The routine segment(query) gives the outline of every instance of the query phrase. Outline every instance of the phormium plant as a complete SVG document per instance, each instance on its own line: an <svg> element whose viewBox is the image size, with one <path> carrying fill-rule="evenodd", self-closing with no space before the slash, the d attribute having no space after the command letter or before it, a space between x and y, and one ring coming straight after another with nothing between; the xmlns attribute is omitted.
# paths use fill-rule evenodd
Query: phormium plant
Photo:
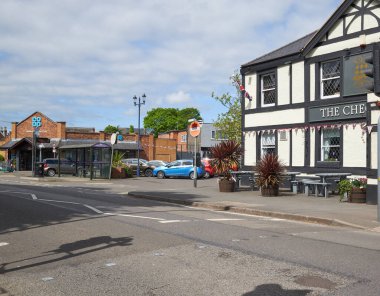
<svg viewBox="0 0 380 296"><path fill-rule="evenodd" d="M213 158L211 164L217 173L222 179L231 180L232 176L230 170L235 167L235 168L239 166L239 162L243 151L239 143L231 140L223 141L210 148L210 151Z"/></svg>
<svg viewBox="0 0 380 296"><path fill-rule="evenodd" d="M256 182L259 187L265 188L274 187L279 185L283 178L283 174L285 170L285 166L282 161L279 160L278 156L271 153L266 153L257 164L256 170L259 176L256 178Z"/></svg>

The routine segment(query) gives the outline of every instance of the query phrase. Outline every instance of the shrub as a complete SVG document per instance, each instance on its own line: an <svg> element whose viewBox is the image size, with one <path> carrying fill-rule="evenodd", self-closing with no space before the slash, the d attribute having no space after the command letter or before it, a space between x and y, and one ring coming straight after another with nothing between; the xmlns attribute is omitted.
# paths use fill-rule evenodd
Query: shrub
<svg viewBox="0 0 380 296"><path fill-rule="evenodd" d="M5 160L4 156L0 154L0 161L4 161Z"/></svg>
<svg viewBox="0 0 380 296"><path fill-rule="evenodd" d="M231 140L223 141L210 148L210 151L213 158L211 162L211 165L214 169L217 174L223 178L221 179L231 180L232 176L230 172L231 169L239 166L240 158L243 152L242 148L241 148L239 143Z"/></svg>
<svg viewBox="0 0 380 296"><path fill-rule="evenodd" d="M258 175L256 182L259 187L265 188L274 187L278 187L283 178L282 174L283 174L285 170L285 166L282 161L279 160L278 156L271 153L266 153L261 159L258 163L256 168Z"/></svg>

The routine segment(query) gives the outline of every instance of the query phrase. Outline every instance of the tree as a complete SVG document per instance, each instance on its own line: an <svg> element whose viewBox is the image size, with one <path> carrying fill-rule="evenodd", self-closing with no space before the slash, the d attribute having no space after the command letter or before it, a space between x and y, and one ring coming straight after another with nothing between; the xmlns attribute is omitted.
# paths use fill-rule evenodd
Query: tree
<svg viewBox="0 0 380 296"><path fill-rule="evenodd" d="M214 123L214 125L220 132L224 137L237 142L241 144L241 135L242 131L241 122L241 90L240 92L241 78L239 73L235 72L230 78L231 84L235 87L236 91L236 95L232 95L227 92L227 93L218 96L213 92L211 96L225 107L227 108L227 112L219 114L217 119Z"/></svg>
<svg viewBox="0 0 380 296"><path fill-rule="evenodd" d="M104 130L104 132L110 134L118 132L120 132L120 129L118 125L117 127L110 125L108 125Z"/></svg>
<svg viewBox="0 0 380 296"><path fill-rule="evenodd" d="M187 128L188 124L188 120L194 118L201 119L199 111L195 108L186 108L181 110L174 108L156 108L149 111L144 119L144 128L151 128L156 136L160 133L167 132L171 130L183 130Z"/></svg>
<svg viewBox="0 0 380 296"><path fill-rule="evenodd" d="M132 125L130 125L129 130L129 134L133 134L134 132L134 126Z"/></svg>

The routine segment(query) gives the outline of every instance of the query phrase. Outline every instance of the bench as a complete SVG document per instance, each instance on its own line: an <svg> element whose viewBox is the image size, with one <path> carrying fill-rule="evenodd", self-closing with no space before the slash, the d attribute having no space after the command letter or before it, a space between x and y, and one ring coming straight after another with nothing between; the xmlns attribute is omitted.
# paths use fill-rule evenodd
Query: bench
<svg viewBox="0 0 380 296"><path fill-rule="evenodd" d="M331 183L323 183L319 181L307 180L306 180L302 183L304 184L305 194L309 196L310 194L310 193L314 192L316 197L318 197L319 189L321 189L321 191L326 199L327 198L329 197L329 192L328 190L331 185Z"/></svg>

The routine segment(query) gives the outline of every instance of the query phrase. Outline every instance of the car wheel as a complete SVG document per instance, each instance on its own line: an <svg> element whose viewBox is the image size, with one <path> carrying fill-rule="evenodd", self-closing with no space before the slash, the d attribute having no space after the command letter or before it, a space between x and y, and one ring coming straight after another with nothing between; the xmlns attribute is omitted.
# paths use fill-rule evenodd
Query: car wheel
<svg viewBox="0 0 380 296"><path fill-rule="evenodd" d="M189 176L190 178L190 179L194 180L195 179L195 175L194 172L191 172Z"/></svg>
<svg viewBox="0 0 380 296"><path fill-rule="evenodd" d="M162 179L166 178L165 177L165 175L163 171L159 171L157 174L157 178Z"/></svg>
<svg viewBox="0 0 380 296"><path fill-rule="evenodd" d="M56 173L54 169L48 169L47 174L47 175L51 177L55 176Z"/></svg>
<svg viewBox="0 0 380 296"><path fill-rule="evenodd" d="M210 173L206 171L205 172L203 177L206 179L210 178Z"/></svg>
<svg viewBox="0 0 380 296"><path fill-rule="evenodd" d="M153 175L153 173L152 169L146 169L144 173L145 176L148 177L152 177Z"/></svg>

